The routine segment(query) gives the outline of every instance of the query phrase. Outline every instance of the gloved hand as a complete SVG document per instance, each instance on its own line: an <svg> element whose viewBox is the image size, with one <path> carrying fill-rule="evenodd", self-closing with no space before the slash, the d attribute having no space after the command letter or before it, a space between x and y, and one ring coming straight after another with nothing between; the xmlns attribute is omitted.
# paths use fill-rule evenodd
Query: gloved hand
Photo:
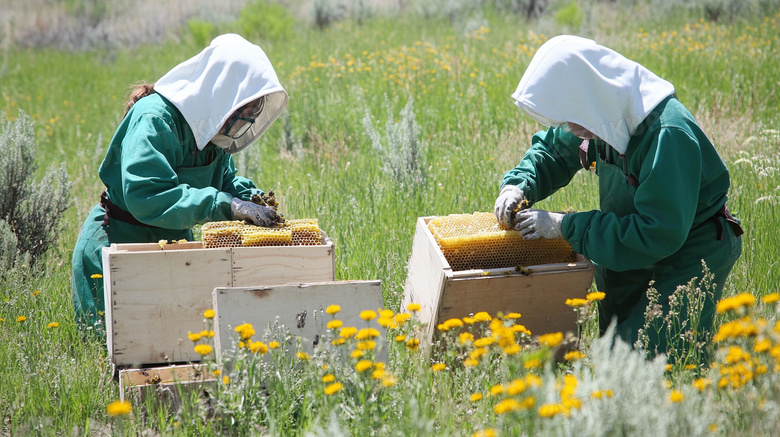
<svg viewBox="0 0 780 437"><path fill-rule="evenodd" d="M498 197L495 202L494 212L500 225L506 229L510 229L514 226L516 213L514 211L520 203L524 201L525 197L523 191L515 185L505 185L501 190Z"/></svg>
<svg viewBox="0 0 780 437"><path fill-rule="evenodd" d="M234 220L244 220L256 225L266 227L274 227L279 222L280 218L276 211L270 207L260 205L234 197L231 202L231 211Z"/></svg>
<svg viewBox="0 0 780 437"><path fill-rule="evenodd" d="M516 218L517 223L515 227L525 239L536 239L540 238L553 239L563 238L561 227L562 220L565 214L546 211L542 210L531 209L522 211L517 213Z"/></svg>

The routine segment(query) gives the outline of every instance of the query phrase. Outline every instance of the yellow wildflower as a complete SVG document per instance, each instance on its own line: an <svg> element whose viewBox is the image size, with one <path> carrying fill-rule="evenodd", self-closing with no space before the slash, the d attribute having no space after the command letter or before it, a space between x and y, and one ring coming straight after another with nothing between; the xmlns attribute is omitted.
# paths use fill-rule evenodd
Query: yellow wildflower
<svg viewBox="0 0 780 437"><path fill-rule="evenodd" d="M106 408L108 415L113 416L126 415L132 411L132 407L129 401L121 401L117 400L109 404Z"/></svg>
<svg viewBox="0 0 780 437"><path fill-rule="evenodd" d="M395 322L399 325L403 325L403 324L411 319L411 314L407 313L397 313L393 318Z"/></svg>
<svg viewBox="0 0 780 437"><path fill-rule="evenodd" d="M521 406L519 402L513 398L508 398L503 400L494 406L494 412L499 415L517 410L521 408Z"/></svg>
<svg viewBox="0 0 780 437"><path fill-rule="evenodd" d="M193 333L188 331L188 337L192 342L196 342L200 340L201 339L201 335L198 333Z"/></svg>
<svg viewBox="0 0 780 437"><path fill-rule="evenodd" d="M436 363L432 365L431 368L433 372L437 372L442 371L446 369L446 364L442 363Z"/></svg>
<svg viewBox="0 0 780 437"><path fill-rule="evenodd" d="M713 383L712 382L711 380L707 378L699 378L693 382L693 386L699 390L701 392L702 392Z"/></svg>
<svg viewBox="0 0 780 437"><path fill-rule="evenodd" d="M226 374L222 379L223 384L228 385L230 381L230 379Z"/></svg>
<svg viewBox="0 0 780 437"><path fill-rule="evenodd" d="M270 349L276 349L280 346L279 342L276 341L272 341L268 343L268 345Z"/></svg>
<svg viewBox="0 0 780 437"><path fill-rule="evenodd" d="M521 313L511 312L505 316L506 319L513 320L517 319L521 317Z"/></svg>
<svg viewBox="0 0 780 437"><path fill-rule="evenodd" d="M496 437L498 434L496 430L494 429L484 429L486 430L481 430L476 432L472 434L472 437Z"/></svg>
<svg viewBox="0 0 780 437"><path fill-rule="evenodd" d="M356 359L361 358L365 355L365 351L364 350L356 349L354 350L353 350L350 356Z"/></svg>
<svg viewBox="0 0 780 437"><path fill-rule="evenodd" d="M589 300L580 298L576 298L572 299L566 299L565 304L568 306L574 307L578 307L586 305L590 302Z"/></svg>
<svg viewBox="0 0 780 437"><path fill-rule="evenodd" d="M306 361L310 359L310 357L307 353L300 351L296 353L296 357L297 359Z"/></svg>
<svg viewBox="0 0 780 437"><path fill-rule="evenodd" d="M411 303L407 305L407 308L409 311L416 312L421 310L421 305L416 303Z"/></svg>
<svg viewBox="0 0 780 437"><path fill-rule="evenodd" d="M268 351L268 347L265 343L258 341L257 342L253 342L249 344L249 348L252 353L258 353L258 352L262 355L266 354Z"/></svg>
<svg viewBox="0 0 780 437"><path fill-rule="evenodd" d="M397 382L397 379L392 375L388 375L384 377L383 378L381 382L384 387L390 387L394 386Z"/></svg>
<svg viewBox="0 0 780 437"><path fill-rule="evenodd" d="M474 335L468 332L464 332L459 334L459 341L462 345L463 344L470 342L474 340Z"/></svg>
<svg viewBox="0 0 780 437"><path fill-rule="evenodd" d="M326 312L327 313L332 315L338 313L341 309L342 308L338 305L334 305L336 304L328 306L325 310Z"/></svg>
<svg viewBox="0 0 780 437"><path fill-rule="evenodd" d="M377 319L377 323L381 326L385 328L394 328L398 325L397 324L391 316L390 318L384 317L380 317Z"/></svg>
<svg viewBox="0 0 780 437"><path fill-rule="evenodd" d="M373 363L369 360L361 360L356 364L355 369L358 373L361 373L371 368Z"/></svg>
<svg viewBox="0 0 780 437"><path fill-rule="evenodd" d="M250 339L255 333L253 326L249 323L245 323L235 327L234 330L239 333L241 339L246 340Z"/></svg>
<svg viewBox="0 0 780 437"><path fill-rule="evenodd" d="M744 307L752 307L755 302L755 296L749 293L742 293L735 296L729 298L723 299L717 303L716 309L717 313L721 314L730 311L735 311Z"/></svg>
<svg viewBox="0 0 780 437"><path fill-rule="evenodd" d="M540 417L548 418L553 417L559 414L566 414L566 410L562 405L558 404L546 404L539 407L538 413Z"/></svg>
<svg viewBox="0 0 780 437"><path fill-rule="evenodd" d="M555 347L561 344L563 340L563 333L558 332L556 333L552 333L541 335L538 340L540 344L546 346L551 347Z"/></svg>
<svg viewBox="0 0 780 437"><path fill-rule="evenodd" d="M371 310L365 310L360 312L359 317L364 320L369 321L374 319L377 317L377 313L375 311Z"/></svg>
<svg viewBox="0 0 780 437"><path fill-rule="evenodd" d="M374 328L364 328L359 330L355 336L356 339L359 340L371 339L380 336L380 332Z"/></svg>
<svg viewBox="0 0 780 437"><path fill-rule="evenodd" d="M32 294L35 298L36 297L40 294L40 290L36 290L35 291L34 290Z"/></svg>
<svg viewBox="0 0 780 437"><path fill-rule="evenodd" d="M673 390L670 395L670 400L673 402L678 403L682 401L684 397L683 393L677 390Z"/></svg>
<svg viewBox="0 0 780 437"><path fill-rule="evenodd" d="M59 323L57 322L52 322L47 325L48 328L57 328L59 327Z"/></svg>
<svg viewBox="0 0 780 437"><path fill-rule="evenodd" d="M481 393L475 393L471 395L470 400L471 402L475 402L480 400L483 399L483 394Z"/></svg>
<svg viewBox="0 0 780 437"><path fill-rule="evenodd" d="M483 337L473 341L474 346L478 348L485 347L490 345L494 343L494 339L491 337Z"/></svg>
<svg viewBox="0 0 780 437"><path fill-rule="evenodd" d="M207 319L212 319L214 318L216 314L214 310L213 309L209 309L205 311L204 310L203 317Z"/></svg>
<svg viewBox="0 0 780 437"><path fill-rule="evenodd" d="M356 347L357 349L365 351L372 350L376 349L376 342L371 340L365 340L363 341L357 342Z"/></svg>
<svg viewBox="0 0 780 437"><path fill-rule="evenodd" d="M475 359L471 358L468 358L463 361L464 368L465 367L476 367L479 363L479 361Z"/></svg>
<svg viewBox="0 0 780 437"><path fill-rule="evenodd" d="M204 344L199 344L194 347L194 351L199 354L204 356L210 354L213 350L213 349L210 345Z"/></svg>
<svg viewBox="0 0 780 437"><path fill-rule="evenodd" d="M329 329L335 329L340 328L343 324L344 323L340 320L337 320L336 319L329 321L326 325L326 327Z"/></svg>
<svg viewBox="0 0 780 437"><path fill-rule="evenodd" d="M593 293L588 293L585 298L589 301L598 301L603 300L606 296L604 292L591 292Z"/></svg>
<svg viewBox="0 0 780 437"><path fill-rule="evenodd" d="M760 299L766 304L768 304L777 303L780 299L780 293L775 292L764 296Z"/></svg>
<svg viewBox="0 0 780 437"><path fill-rule="evenodd" d="M585 354L584 354L579 351L575 350L569 352L564 355L564 360L571 361L575 361L581 359L585 357Z"/></svg>
<svg viewBox="0 0 780 437"><path fill-rule="evenodd" d="M331 374L327 374L322 377L322 381L325 383L330 383L334 381L335 381L335 375Z"/></svg>
<svg viewBox="0 0 780 437"><path fill-rule="evenodd" d="M410 338L406 343L406 348L409 350L414 350L418 349L419 345L419 339L415 338Z"/></svg>
<svg viewBox="0 0 780 437"><path fill-rule="evenodd" d="M339 333L340 337L347 339L350 338L355 335L358 331L356 327L345 327L341 329Z"/></svg>
<svg viewBox="0 0 780 437"><path fill-rule="evenodd" d="M541 360L537 359L530 359L524 363L524 367L527 369L531 369L540 367L542 363Z"/></svg>
<svg viewBox="0 0 780 437"><path fill-rule="evenodd" d="M324 390L325 394L329 396L334 394L343 389L343 384L338 382L325 386Z"/></svg>
<svg viewBox="0 0 780 437"><path fill-rule="evenodd" d="M407 338L407 336L405 335L398 335L395 337L395 341L400 343L401 342L405 342Z"/></svg>
<svg viewBox="0 0 780 437"><path fill-rule="evenodd" d="M103 275L101 274L95 274L91 275L91 278L94 279L99 279L103 278Z"/></svg>
<svg viewBox="0 0 780 437"><path fill-rule="evenodd" d="M477 322L488 322L492 320L492 317L486 312L479 312L474 315L473 320Z"/></svg>
<svg viewBox="0 0 780 437"><path fill-rule="evenodd" d="M27 320L26 316L20 316L17 318L17 322L21 323L26 321Z"/></svg>

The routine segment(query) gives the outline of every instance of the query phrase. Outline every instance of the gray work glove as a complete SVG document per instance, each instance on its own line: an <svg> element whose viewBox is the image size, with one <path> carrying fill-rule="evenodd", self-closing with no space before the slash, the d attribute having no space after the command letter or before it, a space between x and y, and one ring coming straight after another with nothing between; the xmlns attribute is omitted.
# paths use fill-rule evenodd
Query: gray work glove
<svg viewBox="0 0 780 437"><path fill-rule="evenodd" d="M505 185L501 190L498 197L495 202L494 211L496 217L500 225L506 229L512 229L515 222L515 210L525 199L523 191L515 185Z"/></svg>
<svg viewBox="0 0 780 437"><path fill-rule="evenodd" d="M565 214L533 209L517 212L515 229L520 232L524 239L536 239L540 238L553 239L563 238L561 227L562 220Z"/></svg>
<svg viewBox="0 0 780 437"><path fill-rule="evenodd" d="M269 227L275 227L280 218L276 211L270 207L260 205L234 197L231 202L231 211L234 220L244 220L258 226Z"/></svg>

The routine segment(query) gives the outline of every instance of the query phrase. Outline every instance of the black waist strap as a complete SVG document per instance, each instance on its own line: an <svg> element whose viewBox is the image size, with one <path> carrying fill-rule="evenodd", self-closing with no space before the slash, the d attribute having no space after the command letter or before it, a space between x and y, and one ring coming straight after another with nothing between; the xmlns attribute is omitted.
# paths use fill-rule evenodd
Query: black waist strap
<svg viewBox="0 0 780 437"><path fill-rule="evenodd" d="M130 224L154 228L158 227L146 224L139 221L130 213L116 206L108 199L107 192L103 191L100 197L100 204L106 211L102 225L108 227L110 218L116 219Z"/></svg>
<svg viewBox="0 0 780 437"><path fill-rule="evenodd" d="M744 232L740 224L730 213L728 209L725 204L713 215L713 216L703 222L702 225L708 221L712 221L715 223L717 231L717 239L722 241L723 237L723 226L718 218L722 216L731 227L734 233L737 237L741 236Z"/></svg>

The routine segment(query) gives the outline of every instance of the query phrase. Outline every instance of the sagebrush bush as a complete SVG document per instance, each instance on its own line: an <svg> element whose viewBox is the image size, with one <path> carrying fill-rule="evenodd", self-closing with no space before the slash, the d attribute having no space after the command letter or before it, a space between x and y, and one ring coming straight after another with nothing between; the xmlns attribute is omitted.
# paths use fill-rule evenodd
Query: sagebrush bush
<svg viewBox="0 0 780 437"><path fill-rule="evenodd" d="M35 158L37 147L32 119L20 110L18 119L8 120L4 115L0 121L0 219L6 222L15 233L17 252L29 254L33 262L40 258L57 239L60 228L60 220L64 211L68 208L71 185L64 162L58 167L52 166L37 184L32 177L36 170ZM16 257L12 252L3 251L3 257ZM13 263L15 260L1 260L0 264Z"/></svg>
<svg viewBox="0 0 780 437"><path fill-rule="evenodd" d="M380 155L385 173L393 177L398 185L402 187L414 187L423 184L426 179L425 148L425 143L420 139L421 129L415 118L412 98L410 98L404 108L401 110L399 120L395 121L393 114L387 102L387 117L384 136L375 128L371 117L367 110L363 120L363 125L367 135L371 140L372 146Z"/></svg>

